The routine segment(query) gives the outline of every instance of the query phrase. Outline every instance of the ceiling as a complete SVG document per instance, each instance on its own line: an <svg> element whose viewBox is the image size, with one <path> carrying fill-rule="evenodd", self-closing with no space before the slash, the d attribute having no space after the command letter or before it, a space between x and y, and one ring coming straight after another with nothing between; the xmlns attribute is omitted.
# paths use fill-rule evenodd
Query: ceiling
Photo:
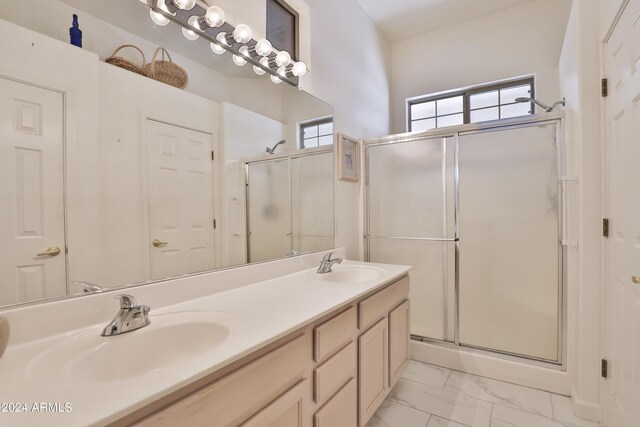
<svg viewBox="0 0 640 427"><path fill-rule="evenodd" d="M441 28L449 26L526 3L535 0L392 0L358 0L367 13L390 42L397 42Z"/></svg>

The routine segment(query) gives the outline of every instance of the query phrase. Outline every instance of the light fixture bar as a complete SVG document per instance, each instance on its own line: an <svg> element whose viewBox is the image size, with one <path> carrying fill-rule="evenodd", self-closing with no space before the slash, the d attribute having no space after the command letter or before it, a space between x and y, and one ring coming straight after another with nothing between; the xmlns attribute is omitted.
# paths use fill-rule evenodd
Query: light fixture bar
<svg viewBox="0 0 640 427"><path fill-rule="evenodd" d="M260 63L261 56L244 56L239 50L242 46L246 46L250 51L254 49L257 41L252 38L246 43L237 43L233 39L229 45L220 42L216 37L219 33L233 34L235 27L225 21L221 27L208 27L203 30L194 27L188 24L188 20L194 15L200 17L205 16L206 10L197 3L191 10L176 9L175 13L168 13L167 11L157 7L158 0L147 0L147 6L155 12L163 16L181 27L192 31L196 34L210 42L218 45L232 54L240 56L252 65L281 80L295 87L299 86L299 78L288 73L284 75L277 73L277 68L275 69ZM269 64L275 63L277 53L271 52L267 57ZM171 0L164 0L170 4Z"/></svg>

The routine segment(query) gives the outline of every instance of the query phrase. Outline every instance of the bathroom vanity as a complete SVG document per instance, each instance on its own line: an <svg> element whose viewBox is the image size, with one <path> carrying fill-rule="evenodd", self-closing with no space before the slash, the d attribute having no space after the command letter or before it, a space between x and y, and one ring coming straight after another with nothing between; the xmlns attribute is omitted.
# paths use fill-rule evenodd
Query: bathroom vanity
<svg viewBox="0 0 640 427"><path fill-rule="evenodd" d="M284 260L184 278L128 290L140 303L151 305L150 326L112 337L100 337L100 331L117 310L118 303L112 299L117 292L15 309L4 314L15 327L12 331L14 342L0 361L0 401L70 403L73 411L53 414L29 413L0 415L0 422L7 421L16 426L46 421L67 425L160 426L331 426L364 426L392 388L409 360L409 267L346 261L325 275L315 273L324 252ZM28 316L47 317L55 307L79 312L79 319L51 323L47 332L22 324ZM99 317L87 327L81 323L92 316Z"/></svg>

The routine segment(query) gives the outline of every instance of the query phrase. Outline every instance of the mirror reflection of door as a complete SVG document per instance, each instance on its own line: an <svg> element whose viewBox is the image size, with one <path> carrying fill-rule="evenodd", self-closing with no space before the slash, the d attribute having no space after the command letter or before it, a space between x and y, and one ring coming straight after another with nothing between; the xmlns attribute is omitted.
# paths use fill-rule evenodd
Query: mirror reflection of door
<svg viewBox="0 0 640 427"><path fill-rule="evenodd" d="M159 279L214 269L214 241L213 178L212 144L211 135L200 132L147 119L149 166L148 185L149 189L150 259L151 279Z"/></svg>
<svg viewBox="0 0 640 427"><path fill-rule="evenodd" d="M63 94L56 92L6 79L0 77L0 180L3 184L0 193L0 241L3 249L0 258L0 306L62 296L66 295L66 277L64 215L64 179L63 175L64 155L64 133Z"/></svg>

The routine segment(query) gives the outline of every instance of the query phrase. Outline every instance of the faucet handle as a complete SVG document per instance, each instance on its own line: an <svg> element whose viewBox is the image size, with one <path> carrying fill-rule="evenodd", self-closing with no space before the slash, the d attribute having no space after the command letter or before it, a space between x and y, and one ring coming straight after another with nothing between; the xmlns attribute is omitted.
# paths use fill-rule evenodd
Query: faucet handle
<svg viewBox="0 0 640 427"><path fill-rule="evenodd" d="M331 257L336 253L334 252L330 252L323 257L323 261L331 261Z"/></svg>
<svg viewBox="0 0 640 427"><path fill-rule="evenodd" d="M120 300L120 305L121 309L129 309L134 307L137 306L137 302L135 298L133 296L126 294L120 294L115 297L115 298Z"/></svg>

